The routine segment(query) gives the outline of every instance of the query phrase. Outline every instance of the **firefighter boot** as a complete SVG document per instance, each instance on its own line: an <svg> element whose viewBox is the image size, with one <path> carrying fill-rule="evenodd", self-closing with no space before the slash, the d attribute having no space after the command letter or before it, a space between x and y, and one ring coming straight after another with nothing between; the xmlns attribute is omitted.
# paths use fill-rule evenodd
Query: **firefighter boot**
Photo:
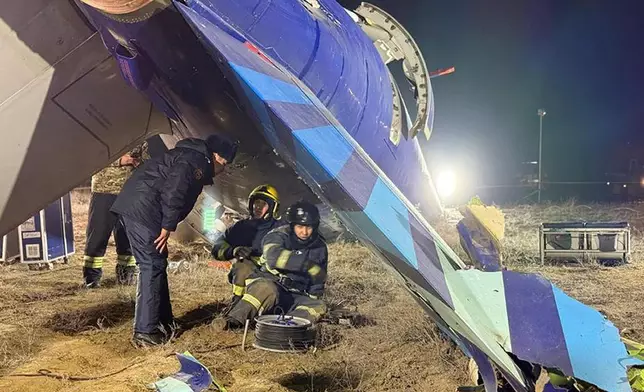
<svg viewBox="0 0 644 392"><path fill-rule="evenodd" d="M116 278L117 284L130 286L136 284L136 279L135 275L136 271L136 266L129 266L117 264L116 269Z"/></svg>
<svg viewBox="0 0 644 392"><path fill-rule="evenodd" d="M98 268L93 268L83 267L83 275L84 283L85 287L92 289L93 288L100 288L100 282L102 275L102 269Z"/></svg>

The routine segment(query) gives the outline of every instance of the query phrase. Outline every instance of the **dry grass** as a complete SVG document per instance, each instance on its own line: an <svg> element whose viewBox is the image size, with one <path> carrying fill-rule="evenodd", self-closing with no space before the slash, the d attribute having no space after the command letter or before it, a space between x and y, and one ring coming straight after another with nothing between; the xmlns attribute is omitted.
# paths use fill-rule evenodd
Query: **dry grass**
<svg viewBox="0 0 644 392"><path fill-rule="evenodd" d="M173 260L187 260L188 266L170 275L173 310L182 323L191 327L170 344L158 349L136 350L129 343L133 311L134 289L114 286L114 270L108 261L105 267L104 287L99 290L85 290L80 284L88 194L74 194L75 233L79 254L71 258L69 266L58 265L54 271L36 272L19 265L0 267L0 374L31 373L43 368L69 375L98 375L110 373L133 363L138 363L130 369L101 381L101 391L145 391L147 384L177 370L177 361L167 354L188 349L208 367L218 380L234 391L454 391L457 386L466 383L466 360L452 344L441 339L437 330L402 287L365 248L356 244L333 244L330 249L330 273L328 300L331 304L357 309L365 318L359 327L323 324L320 333L320 345L315 353L294 355L269 353L251 348L244 352L240 350L241 334L216 330L211 322L218 317L230 293L224 272L206 266L208 255L200 242L186 246L172 243ZM45 378L0 377L0 391L95 391L97 383L93 382L75 382Z"/></svg>

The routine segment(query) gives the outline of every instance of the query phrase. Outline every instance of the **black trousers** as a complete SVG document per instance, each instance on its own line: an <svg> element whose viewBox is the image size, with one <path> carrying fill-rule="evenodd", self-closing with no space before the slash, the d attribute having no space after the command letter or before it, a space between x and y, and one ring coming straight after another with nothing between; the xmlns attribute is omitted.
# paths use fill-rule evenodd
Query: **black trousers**
<svg viewBox="0 0 644 392"><path fill-rule="evenodd" d="M247 281L246 292L238 303L233 308L227 316L234 319L243 325L246 319L254 319L257 315L266 314L284 314L307 319L313 323L317 322L326 313L327 309L326 305L323 300L310 297L302 293L290 291L285 288L270 278L252 278Z"/></svg>
<svg viewBox="0 0 644 392"><path fill-rule="evenodd" d="M102 270L104 258L110 237L113 232L116 247L118 264L126 266L134 266L135 264L130 245L124 226L121 220L118 216L109 210L116 199L117 195L102 193L92 193L90 203L88 214L88 222L86 232L86 243L84 261L84 274L87 281L99 280L102 275Z"/></svg>
<svg viewBox="0 0 644 392"><path fill-rule="evenodd" d="M173 317L170 299L167 272L167 252L161 254L156 250L154 241L160 233L161 228L153 229L123 216L128 236L136 262L139 268L135 312L134 332L143 333L170 332L170 327L173 321Z"/></svg>

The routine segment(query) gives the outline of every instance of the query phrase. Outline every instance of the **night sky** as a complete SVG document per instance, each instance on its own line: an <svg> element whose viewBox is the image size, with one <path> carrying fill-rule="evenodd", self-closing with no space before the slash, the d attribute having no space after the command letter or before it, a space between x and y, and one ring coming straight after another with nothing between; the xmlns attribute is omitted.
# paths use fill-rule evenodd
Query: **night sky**
<svg viewBox="0 0 644 392"><path fill-rule="evenodd" d="M457 68L455 74L432 79L436 104L435 129L427 150L433 168L444 165L457 167L480 184L509 184L521 161L536 161L538 157L539 106L548 110L544 122L544 170L552 181L602 181L610 163L619 158L621 142L644 140L644 15L644 1L570 0L451 0L445 1L371 0L377 5L388 11L408 29L420 46L430 70L452 66ZM357 2L341 1L346 6L354 8Z"/></svg>

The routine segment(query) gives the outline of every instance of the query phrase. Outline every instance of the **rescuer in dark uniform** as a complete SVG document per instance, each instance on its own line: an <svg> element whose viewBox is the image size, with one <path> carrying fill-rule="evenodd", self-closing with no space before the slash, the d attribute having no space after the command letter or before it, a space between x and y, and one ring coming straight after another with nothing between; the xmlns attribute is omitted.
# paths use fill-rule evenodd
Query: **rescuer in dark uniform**
<svg viewBox="0 0 644 392"><path fill-rule="evenodd" d="M110 236L113 232L117 256L116 272L117 284L134 285L135 277L135 263L125 229L119 217L110 210L122 187L135 168L150 157L147 151L147 143L144 142L99 172L92 176L91 185L91 195L86 232L86 243L84 257L83 277L85 286L89 288L99 288L102 275L104 259Z"/></svg>
<svg viewBox="0 0 644 392"><path fill-rule="evenodd" d="M193 208L204 186L213 184L213 178L224 170L225 166L233 161L237 150L237 144L217 135L211 135L205 140L191 138L182 140L176 144L175 148L167 152L163 156L151 159L139 168L125 184L111 210L122 216L139 271L133 342L138 345L155 345L165 343L169 338L173 317L170 300L167 276L167 242L171 234Z"/></svg>
<svg viewBox="0 0 644 392"><path fill-rule="evenodd" d="M248 211L251 217L239 221L226 231L215 243L212 249L212 256L219 260L226 261L236 259L228 276L229 281L233 286L233 295L231 306L237 303L245 292L245 280L259 268L262 251L262 241L265 235L280 224L277 218L279 206L279 196L277 190L271 185L265 184L257 187L251 191L248 200Z"/></svg>
<svg viewBox="0 0 644 392"><path fill-rule="evenodd" d="M320 217L318 209L311 203L301 201L290 206L286 213L286 218L289 225L275 229L265 236L263 242L262 271L248 280L246 292L226 317L226 328L230 329L241 328L247 319L253 320L259 313L271 313L278 306L289 315L304 318L316 323L326 312L326 306L321 298L324 292L327 274L328 252L326 243L318 231Z"/></svg>

